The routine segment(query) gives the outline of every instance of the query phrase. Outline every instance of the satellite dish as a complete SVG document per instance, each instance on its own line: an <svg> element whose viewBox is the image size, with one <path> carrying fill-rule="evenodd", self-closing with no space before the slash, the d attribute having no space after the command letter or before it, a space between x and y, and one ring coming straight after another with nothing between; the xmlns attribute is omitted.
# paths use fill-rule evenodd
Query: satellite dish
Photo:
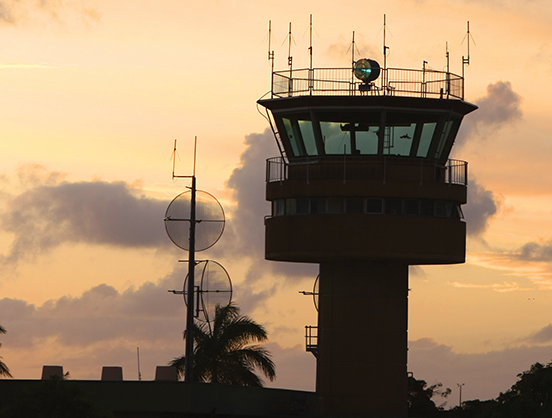
<svg viewBox="0 0 552 418"><path fill-rule="evenodd" d="M355 77L362 81L365 84L375 80L379 77L380 73L380 65L375 60L367 59L359 59L355 64L353 69Z"/></svg>
<svg viewBox="0 0 552 418"><path fill-rule="evenodd" d="M204 191L198 190L196 193L196 221L195 244L195 251L202 251L207 249L214 245L219 239L224 231L225 221L224 211L218 200L210 194ZM168 235L175 245L184 250L189 250L190 219L191 199L191 191L186 191L175 197L168 207L165 216L165 227Z"/></svg>
<svg viewBox="0 0 552 418"><path fill-rule="evenodd" d="M313 287L313 300L316 311L319 311L319 281L320 275L318 275L315 280Z"/></svg>
<svg viewBox="0 0 552 418"><path fill-rule="evenodd" d="M201 276L200 285L195 288L196 298L195 304L196 310L195 316L200 320L206 322L214 321L216 305L225 306L231 303L232 297L232 283L229 275L222 265L212 260L205 260L196 263L196 277ZM185 280L183 289L184 299L187 307L188 304L187 293L187 287L188 275ZM201 311L204 315L199 315Z"/></svg>

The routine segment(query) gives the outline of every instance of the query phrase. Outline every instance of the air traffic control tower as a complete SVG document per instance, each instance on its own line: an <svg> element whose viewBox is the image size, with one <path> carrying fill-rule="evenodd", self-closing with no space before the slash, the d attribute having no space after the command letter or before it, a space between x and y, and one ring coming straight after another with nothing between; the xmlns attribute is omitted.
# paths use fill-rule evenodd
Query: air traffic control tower
<svg viewBox="0 0 552 418"><path fill-rule="evenodd" d="M266 220L266 259L278 261L320 264L318 338L314 352L317 357L317 389L323 416L407 417L407 355L408 267L412 265L464 263L465 259L466 228L461 209L467 198L467 162L448 158L463 117L477 108L464 100L463 77L444 71L382 68L372 59L360 59L347 69L291 69L272 72L271 97L258 101L266 110L282 155L267 160L266 199L272 203L272 213Z"/></svg>

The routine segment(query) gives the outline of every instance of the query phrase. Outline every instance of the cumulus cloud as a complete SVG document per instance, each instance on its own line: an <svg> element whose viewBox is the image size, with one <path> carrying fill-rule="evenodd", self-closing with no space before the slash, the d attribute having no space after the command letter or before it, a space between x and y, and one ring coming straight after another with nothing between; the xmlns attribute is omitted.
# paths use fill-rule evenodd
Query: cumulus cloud
<svg viewBox="0 0 552 418"><path fill-rule="evenodd" d="M463 399L485 399L496 398L500 393L508 390L517 381L517 374L530 368L535 362L548 363L551 358L551 345L532 346L524 345L486 352L469 354L455 352L451 346L439 343L429 338L424 338L409 342L409 371L413 372L416 378L426 380L430 385L441 381L444 386L452 389L454 398L456 398L457 382L465 383L463 390Z"/></svg>
<svg viewBox="0 0 552 418"><path fill-rule="evenodd" d="M309 264L301 263L293 263L271 262L264 260L264 218L271 213L270 205L265 199L265 159L279 155L273 134L269 128L263 134L256 133L246 136L245 140L246 148L240 158L240 166L234 170L226 183L227 187L231 189L236 205L232 210L229 232L233 246L227 250L239 255L248 255L252 261L245 282L252 283L269 274L281 274L285 276L296 277L305 275L315 277L317 273L317 267ZM271 295L274 290L265 290Z"/></svg>
<svg viewBox="0 0 552 418"><path fill-rule="evenodd" d="M520 249L518 254L518 258L522 260L529 261L543 261L548 262L552 261L552 240L548 240L548 241L540 243L534 242L529 242L523 245Z"/></svg>
<svg viewBox="0 0 552 418"><path fill-rule="evenodd" d="M486 95L476 100L475 103L479 109L466 117L462 124L458 135L456 139L456 149L463 145L470 136L477 135L485 138L485 134L522 119L521 103L522 99L520 95L514 91L509 81L498 81L488 85Z"/></svg>
<svg viewBox="0 0 552 418"><path fill-rule="evenodd" d="M63 296L56 300L50 300L39 306L17 299L5 298L0 300L0 316L4 325L11 330L8 337L10 347L29 348L39 340L54 339L56 343L64 346L79 347L125 338L135 341L162 341L181 334L185 326L185 306L182 298L169 293L168 290L182 287L182 278L186 275L182 269L178 269L157 283L148 282L137 288L132 287L122 292L106 284L101 284L86 291L79 297Z"/></svg>
<svg viewBox="0 0 552 418"><path fill-rule="evenodd" d="M182 332L185 328L186 310L182 297L171 294L168 290L181 287L187 268L181 265L170 274L155 283L151 282L121 292L106 284L101 284L86 291L77 297L63 296L57 299L48 301L40 306L21 300L9 298L0 299L0 317L8 333L3 336L3 356L17 378L37 378L40 374L40 367L44 364L61 364L76 379L98 379L103 365L123 365L125 379L136 378L136 348L140 346L140 356L145 379L152 379L155 366L166 364L173 358L182 354L184 350ZM285 348L274 341L265 346L272 354L277 367L278 380L270 383L270 387L282 387L303 390L314 390L315 368L315 358L300 346Z"/></svg>
<svg viewBox="0 0 552 418"><path fill-rule="evenodd" d="M21 259L29 259L37 254L67 243L83 243L135 248L170 246L164 231L163 219L167 205L166 201L145 197L141 191L124 182L106 182L102 181L82 182L59 182L61 174L57 173L46 174L36 178L32 169L29 173L23 172L21 178L34 186L7 201L1 220L1 227L3 231L13 234L14 238L9 253L1 257L4 264L16 265Z"/></svg>
<svg viewBox="0 0 552 418"><path fill-rule="evenodd" d="M496 197L492 191L479 184L476 179L472 178L469 183L468 190L468 203L462 208L467 222L467 234L473 237L479 237L487 230L490 219L498 213L500 206L500 202Z"/></svg>

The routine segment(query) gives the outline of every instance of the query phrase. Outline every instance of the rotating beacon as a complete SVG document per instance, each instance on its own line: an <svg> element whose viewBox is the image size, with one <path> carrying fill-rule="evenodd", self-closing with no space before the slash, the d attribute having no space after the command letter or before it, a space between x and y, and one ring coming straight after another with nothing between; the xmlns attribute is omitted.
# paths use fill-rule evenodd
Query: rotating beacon
<svg viewBox="0 0 552 418"><path fill-rule="evenodd" d="M323 416L407 417L407 354L408 266L412 265L464 263L465 259L466 228L461 209L467 198L467 162L448 158L463 117L478 108L464 100L464 78L451 72L428 69L425 62L423 70L386 68L386 48L384 40L384 67L370 59L355 60L353 34L353 66L348 68L312 68L293 69L290 55L287 70L275 72L273 64L271 96L258 101L265 109L282 155L266 160L266 199L272 203L272 214L265 219L266 239L265 255L268 260L320 264L317 343L310 347L317 357L317 389ZM269 46L269 58L275 62Z"/></svg>

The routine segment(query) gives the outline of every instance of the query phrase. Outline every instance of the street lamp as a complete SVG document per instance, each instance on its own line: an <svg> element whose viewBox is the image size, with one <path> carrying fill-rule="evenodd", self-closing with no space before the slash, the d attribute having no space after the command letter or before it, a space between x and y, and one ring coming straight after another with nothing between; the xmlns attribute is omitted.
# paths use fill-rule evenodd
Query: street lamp
<svg viewBox="0 0 552 418"><path fill-rule="evenodd" d="M464 383L457 383L457 385L459 388L459 405L461 408L462 404L462 387L466 384Z"/></svg>

